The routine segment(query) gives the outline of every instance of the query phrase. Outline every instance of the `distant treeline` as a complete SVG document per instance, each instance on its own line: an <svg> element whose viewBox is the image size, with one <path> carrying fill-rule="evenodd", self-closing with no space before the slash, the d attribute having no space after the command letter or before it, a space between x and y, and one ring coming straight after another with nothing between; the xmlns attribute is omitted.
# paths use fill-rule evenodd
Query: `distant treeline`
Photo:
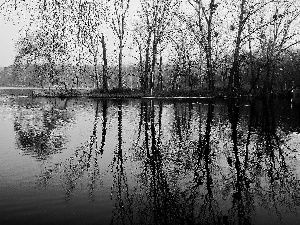
<svg viewBox="0 0 300 225"><path fill-rule="evenodd" d="M62 65L53 67L53 65L41 64L43 65L13 65L3 68L0 73L0 86L22 86L47 87L55 85L65 89L78 88L95 88L94 70L93 66L85 65L81 67L70 65ZM154 75L155 84L154 89L157 90L200 90L204 91L207 89L205 77L200 75L201 73L196 62L179 62L176 64L170 64L162 65L161 71L157 71ZM272 84L273 90L287 90L292 88L292 86L300 84L300 50L295 51L288 51L277 64L277 69L272 72ZM241 70L243 79L242 82L244 91L261 90L264 86L264 65L261 59L255 59L252 71L249 71L249 58L245 54L241 66ZM123 65L123 89L141 89L139 65ZM217 90L227 90L229 69L220 67L215 77L215 86ZM118 88L118 67L108 67L108 85L109 89ZM99 65L98 70L102 74L102 69Z"/></svg>

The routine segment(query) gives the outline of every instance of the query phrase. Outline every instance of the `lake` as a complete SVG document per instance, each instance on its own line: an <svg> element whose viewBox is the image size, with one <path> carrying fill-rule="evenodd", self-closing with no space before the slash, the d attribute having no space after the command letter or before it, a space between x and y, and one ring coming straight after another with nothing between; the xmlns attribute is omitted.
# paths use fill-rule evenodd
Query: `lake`
<svg viewBox="0 0 300 225"><path fill-rule="evenodd" d="M42 98L31 98L28 90L9 90L1 89L0 97L0 224L148 224L262 224L296 224L300 219L300 105L287 100L263 100L250 102L239 100L149 100L143 99L109 100L80 98L76 99Z"/></svg>

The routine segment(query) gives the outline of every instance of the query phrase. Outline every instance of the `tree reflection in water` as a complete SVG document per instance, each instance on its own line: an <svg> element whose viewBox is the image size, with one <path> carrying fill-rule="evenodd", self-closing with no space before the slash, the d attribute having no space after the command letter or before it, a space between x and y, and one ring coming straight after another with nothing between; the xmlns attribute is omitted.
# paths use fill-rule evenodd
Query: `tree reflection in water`
<svg viewBox="0 0 300 225"><path fill-rule="evenodd" d="M231 154L233 162L227 164L234 163L230 177L234 183L226 184L232 188L232 206L228 212L230 224L237 222L240 224L255 224L255 219L258 212L256 206L266 209L276 217L279 222L282 218L282 214L285 207L291 209L299 206L299 183L295 178L291 171L289 171L286 165L284 149L284 137L282 133L275 123L275 116L271 99L263 99L262 102L255 102L261 105L255 105L251 102L248 126L248 131L243 130L242 125L240 107L240 102L236 100L229 101L228 108L229 119L231 124L231 137L233 145Z"/></svg>
<svg viewBox="0 0 300 225"><path fill-rule="evenodd" d="M285 144L286 135L276 123L278 120L275 116L273 100L271 99L263 99L260 105L254 107L259 109L255 111L255 116L256 144L254 154L255 158L253 159L256 165L253 169L252 175L256 174L263 178L261 181L255 180L261 187L261 193L255 193L262 205L269 210L275 212L279 219L281 219L283 207L291 211L293 211L300 206L299 191L299 183L298 179L291 169L287 162L291 160L289 155L293 150Z"/></svg>
<svg viewBox="0 0 300 225"><path fill-rule="evenodd" d="M169 143L160 139L165 136L161 132L161 110L158 115L158 136L156 127L153 101L142 103L141 109L144 126L143 148L136 148L140 151L145 150L144 160L145 169L140 177L148 198L140 199L141 203L142 216L139 222L150 224L168 224L175 223L198 224L255 224L257 209L263 207L276 211L274 215L281 219L280 214L285 207L290 208L299 207L299 183L288 169L286 165L283 142L284 138L275 124L273 108L271 102L263 102L264 109L258 111L254 110L259 107L251 104L248 116L240 109L241 101L233 100L228 103L228 124L227 131L223 130L226 126L227 121L219 121L222 125L216 124L214 108L214 104L210 102L207 107L207 115L203 121L200 111L198 112L199 120L199 137L197 145L191 135L182 135L191 131L191 116L188 112L187 118L182 119L179 115L181 109L174 104L174 115L173 138L178 137L179 143L173 140ZM224 131L224 140L218 140L217 136ZM194 173L194 178L190 180L187 171ZM222 162L222 156L225 156L227 165ZM202 120L205 124L205 128L202 133ZM188 126L184 126L182 121L187 121ZM186 180L183 187L181 178ZM192 154L194 159L189 159ZM219 148L222 141L222 148ZM171 153L171 158L167 156ZM268 203L272 202L271 207Z"/></svg>
<svg viewBox="0 0 300 225"><path fill-rule="evenodd" d="M129 192L129 189L127 175L125 171L124 164L123 142L122 135L122 115L123 117L122 110L122 101L118 101L117 104L118 111L117 112L117 119L118 123L117 127L118 133L117 135L118 139L117 144L117 148L114 153L112 165L112 170L114 181L112 188L112 197L115 202L115 207L114 214L112 218L112 224L133 224L132 197Z"/></svg>
<svg viewBox="0 0 300 225"><path fill-rule="evenodd" d="M249 142L247 141L245 154L244 151L241 138L243 138L239 134L239 130L238 125L240 118L240 111L239 100L235 99L230 99L228 102L228 114L229 120L231 124L231 138L233 145L232 151L231 155L233 155L232 159L234 162L232 180L233 178L232 197L232 206L228 212L229 216L229 220L231 223L238 222L238 224L251 224L251 213L253 210L253 195L251 195L250 190L249 181L246 172L247 167L249 150L248 146ZM244 154L244 170L242 167L242 162L241 158ZM231 158L228 158L228 164L232 166ZM247 133L250 134L250 129ZM223 217L227 219L227 216ZM251 129L251 126L248 128ZM246 138L249 139L249 136Z"/></svg>
<svg viewBox="0 0 300 225"><path fill-rule="evenodd" d="M194 189L195 189L201 185L205 184L206 193L202 199L202 203L200 203L200 210L201 214L197 216L200 222L200 223L209 224L222 224L222 216L219 207L218 203L215 199L213 188L214 188L214 182L212 172L215 169L213 164L215 160L214 157L215 152L213 152L211 141L211 132L214 114L214 105L209 101L208 106L206 120L204 135L203 136L200 128L199 133L199 140L198 144L197 149L194 153L196 157L194 168L194 180L195 184ZM201 119L200 122L201 125Z"/></svg>
<svg viewBox="0 0 300 225"><path fill-rule="evenodd" d="M90 200L93 201L95 200L94 191L98 181L99 185L101 183L99 166L98 163L99 155L102 155L104 151L106 133L107 125L107 101L102 101L102 139L99 148L98 143L98 138L97 133L99 121L99 100L97 100L93 125L92 132L90 136L88 141L84 143L75 150L75 155L66 162L62 163L64 178L65 176L66 194L66 201L70 200L73 192L79 179L85 176L87 177L88 185L88 190Z"/></svg>
<svg viewBox="0 0 300 225"><path fill-rule="evenodd" d="M17 114L15 115L14 128L17 135L17 143L24 153L30 155L39 160L45 160L51 155L60 152L65 142L64 134L60 132L60 128L71 122L73 116L66 110L67 104L67 99L59 103L56 98L54 104L51 104L50 108L40 108L37 106L31 105L20 105Z"/></svg>
<svg viewBox="0 0 300 225"><path fill-rule="evenodd" d="M286 143L286 135L276 123L277 119L273 107L272 101L266 100L251 102L249 107L245 107L240 100L234 99L225 104L218 105L211 101L206 104L198 103L184 103L141 100L140 107L135 108L139 115L134 138L129 136L124 130L128 124L126 110L123 101L117 101L116 144L111 163L112 180L111 197L114 204L112 224L256 224L258 215L261 209L267 209L271 216L280 218L283 212L297 210L300 206L299 182L290 164L289 152L293 151ZM88 141L76 149L74 156L57 167L59 173L63 173L66 186L66 200L70 199L75 188L77 180L83 176L87 176L90 199L95 200L94 192L97 182L101 182L98 162L104 152L107 132L107 119L113 115L107 113L108 109L106 101L97 101L92 131ZM98 143L98 137L97 132L100 119L102 128L101 143ZM102 120L98 112L102 102ZM129 147L125 144L128 138L133 144ZM137 166L133 172L132 165ZM45 178L50 174L44 173Z"/></svg>
<svg viewBox="0 0 300 225"><path fill-rule="evenodd" d="M152 101L142 101L141 104L142 114L144 129L144 140L143 144L144 148L144 156L143 160L144 164L144 169L142 169L140 177L142 186L141 187L144 191L143 198L138 200L141 201L139 210L141 215L138 219L138 223L155 224L175 224L179 221L180 217L178 197L172 190L172 185L168 181L168 175L166 170L166 164L164 164L164 147L161 140L161 130L162 104L159 105L158 116L158 124L155 120L155 111L154 102ZM156 124L158 127L158 133L157 130Z"/></svg>
<svg viewBox="0 0 300 225"><path fill-rule="evenodd" d="M100 118L99 113L100 109L99 108L100 102L99 100L95 102L95 111L92 130L88 140L76 148L72 157L65 161L54 165L51 165L45 168L39 178L39 183L42 185L47 185L50 179L54 177L56 174L60 174L64 182L65 191L65 201L69 201L71 198L79 180L86 177L89 196L90 200L93 201L95 200L94 191L97 185L97 181L100 184L101 183L99 166L98 163L99 156L103 154L104 150L107 128L107 101L102 101L102 130L101 143L98 143L98 127Z"/></svg>

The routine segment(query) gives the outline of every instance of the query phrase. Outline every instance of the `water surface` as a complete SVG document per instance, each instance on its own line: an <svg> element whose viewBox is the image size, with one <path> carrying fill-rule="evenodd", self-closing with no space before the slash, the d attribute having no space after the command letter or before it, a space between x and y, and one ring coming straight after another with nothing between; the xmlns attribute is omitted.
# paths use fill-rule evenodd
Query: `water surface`
<svg viewBox="0 0 300 225"><path fill-rule="evenodd" d="M125 100L30 98L27 93L0 90L0 224L296 224L300 219L300 188L299 184L300 174L300 106L287 100L264 100L253 102L232 101L176 100Z"/></svg>

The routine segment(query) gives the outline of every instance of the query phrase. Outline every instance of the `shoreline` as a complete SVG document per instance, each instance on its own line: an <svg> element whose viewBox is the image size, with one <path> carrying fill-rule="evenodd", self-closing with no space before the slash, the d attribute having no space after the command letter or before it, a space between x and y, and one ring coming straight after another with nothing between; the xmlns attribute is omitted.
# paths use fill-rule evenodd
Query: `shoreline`
<svg viewBox="0 0 300 225"><path fill-rule="evenodd" d="M212 95L208 93L198 91L159 91L151 95L147 93L142 93L141 91L133 90L125 90L121 92L115 90L105 93L98 90L92 89L72 89L68 90L46 89L33 89L32 97L48 97L71 98L81 97L92 98L113 98L122 99L126 98L149 99L222 99L239 98L248 99L268 97L283 98L290 98L293 96L287 91L279 91L268 94L259 93L255 95L249 94L241 94L237 96L231 96L223 91L217 91Z"/></svg>
<svg viewBox="0 0 300 225"><path fill-rule="evenodd" d="M101 90L91 89L93 88L89 88L67 89L69 90L54 88L26 87L0 87L0 90L28 90L32 92L28 95L34 98L42 97L49 98L82 98L80 97L89 98L116 99L127 99L131 98L142 99L202 99L229 99L233 98L242 99L251 99L268 97L277 98L292 98L293 96L291 92L284 90L275 91L271 93L267 94L258 93L254 95L245 93L237 96L230 96L226 91L222 90L217 91L213 94L210 94L204 91L200 90L185 91L183 90L155 91L153 95L149 93L144 93L140 90L136 90L124 89L125 90L112 89L105 93Z"/></svg>

